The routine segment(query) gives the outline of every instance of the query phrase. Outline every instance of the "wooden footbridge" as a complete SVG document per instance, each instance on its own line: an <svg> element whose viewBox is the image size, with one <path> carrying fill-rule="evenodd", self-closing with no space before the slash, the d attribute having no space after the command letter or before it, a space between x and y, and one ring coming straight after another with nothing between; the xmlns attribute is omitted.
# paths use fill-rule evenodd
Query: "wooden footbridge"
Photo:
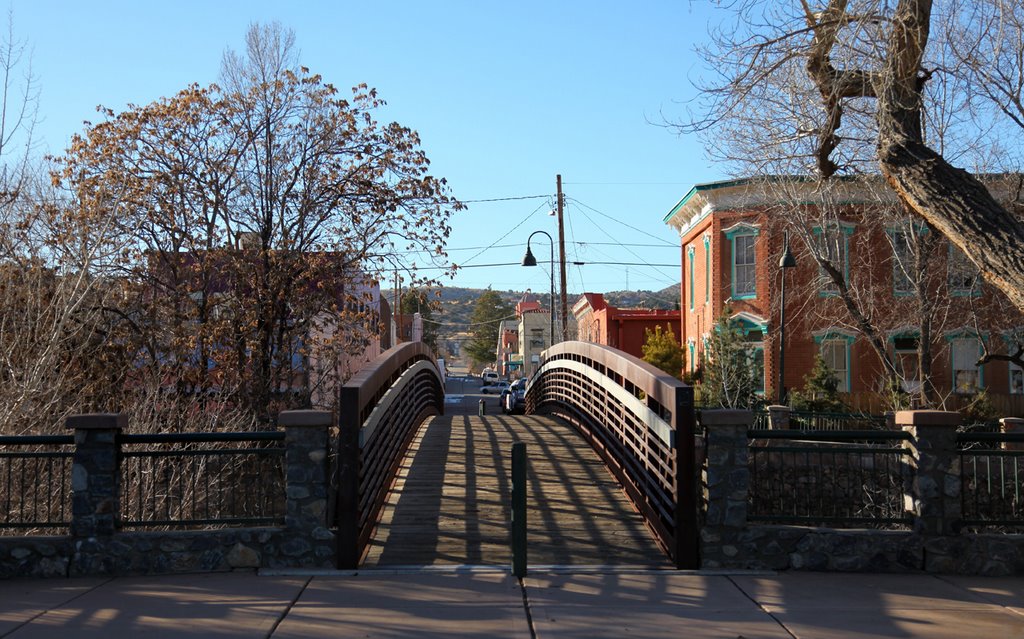
<svg viewBox="0 0 1024 639"><path fill-rule="evenodd" d="M341 568L458 565L511 565L511 444L525 442L527 454L527 542L529 565L696 567L696 513L692 441L693 415L691 389L630 356L592 344L571 342L555 346L529 388L527 416L479 415L464 404L445 408L441 381L426 351L418 344L406 344L389 352L345 387L339 442L337 521Z"/></svg>

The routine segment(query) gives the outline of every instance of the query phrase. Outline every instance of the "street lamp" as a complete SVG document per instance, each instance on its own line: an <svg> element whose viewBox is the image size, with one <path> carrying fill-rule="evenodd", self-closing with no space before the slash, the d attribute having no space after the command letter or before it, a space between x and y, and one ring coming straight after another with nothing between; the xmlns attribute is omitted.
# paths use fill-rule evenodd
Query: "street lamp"
<svg viewBox="0 0 1024 639"><path fill-rule="evenodd" d="M785 289L786 269L797 267L796 261L789 248L788 241L788 232L784 232L784 246L783 253L779 261L779 265L781 274L781 282L780 329L780 346L779 363L778 386L778 400L780 404L785 404L787 397L786 389L784 383L785 320Z"/></svg>
<svg viewBox="0 0 1024 639"><path fill-rule="evenodd" d="M526 253L522 261L522 266L530 267L537 266L538 263L530 248L530 242L533 236L538 234L542 234L546 236L551 244L550 277L551 281L550 296L551 303L550 316L550 340L553 345L555 340L554 327L555 304L554 291L554 243L552 238L546 231L534 231L528 238Z"/></svg>

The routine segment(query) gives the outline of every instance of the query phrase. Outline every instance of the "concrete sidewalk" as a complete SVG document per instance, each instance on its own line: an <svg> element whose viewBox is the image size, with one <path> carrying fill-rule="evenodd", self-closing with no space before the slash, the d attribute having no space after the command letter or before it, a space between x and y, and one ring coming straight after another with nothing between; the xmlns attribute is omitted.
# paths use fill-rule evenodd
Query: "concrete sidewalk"
<svg viewBox="0 0 1024 639"><path fill-rule="evenodd" d="M1024 638L1024 579L816 573L714 575L671 571L568 572L536 570L521 583L502 570L429 571L362 571L352 574L304 576L241 573L102 579L0 581L0 637L23 639L34 637L277 637L468 637L761 638L833 639L895 637L997 639Z"/></svg>

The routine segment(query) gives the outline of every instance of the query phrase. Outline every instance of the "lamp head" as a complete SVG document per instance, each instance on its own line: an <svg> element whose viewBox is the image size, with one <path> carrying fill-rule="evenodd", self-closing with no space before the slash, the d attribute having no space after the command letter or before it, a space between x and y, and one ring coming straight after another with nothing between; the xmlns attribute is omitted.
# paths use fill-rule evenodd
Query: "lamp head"
<svg viewBox="0 0 1024 639"><path fill-rule="evenodd" d="M793 255L790 251L788 245L787 245L784 250L783 254L779 261L779 268L793 268L797 266L796 261Z"/></svg>
<svg viewBox="0 0 1024 639"><path fill-rule="evenodd" d="M779 268L792 268L796 267L796 261L789 248L788 239L788 231L784 233L784 249L779 261Z"/></svg>
<svg viewBox="0 0 1024 639"><path fill-rule="evenodd" d="M522 261L522 266L532 267L533 266L537 266L537 261L531 250L529 243L528 242L526 253Z"/></svg>

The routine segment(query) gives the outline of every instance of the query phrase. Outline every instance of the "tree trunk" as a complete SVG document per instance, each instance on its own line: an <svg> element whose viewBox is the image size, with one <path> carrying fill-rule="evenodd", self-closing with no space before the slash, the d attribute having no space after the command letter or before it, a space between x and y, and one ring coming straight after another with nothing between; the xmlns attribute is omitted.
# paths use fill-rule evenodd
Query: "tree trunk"
<svg viewBox="0 0 1024 639"><path fill-rule="evenodd" d="M1024 312L1024 224L996 201L984 185L967 172L952 166L936 153L922 144L903 139L882 139L879 151L882 171L891 186L908 207L936 228L977 265L988 282L1002 291L1017 308Z"/></svg>
<svg viewBox="0 0 1024 639"><path fill-rule="evenodd" d="M976 264L986 280L1004 292L1017 309L1024 310L1024 224L996 201L983 184L970 174L949 164L942 156L924 144L920 135L921 91L928 74L922 73L922 58L928 41L932 0L900 0L894 15L888 46L885 69L880 78L878 154L882 173L906 206L936 228Z"/></svg>

